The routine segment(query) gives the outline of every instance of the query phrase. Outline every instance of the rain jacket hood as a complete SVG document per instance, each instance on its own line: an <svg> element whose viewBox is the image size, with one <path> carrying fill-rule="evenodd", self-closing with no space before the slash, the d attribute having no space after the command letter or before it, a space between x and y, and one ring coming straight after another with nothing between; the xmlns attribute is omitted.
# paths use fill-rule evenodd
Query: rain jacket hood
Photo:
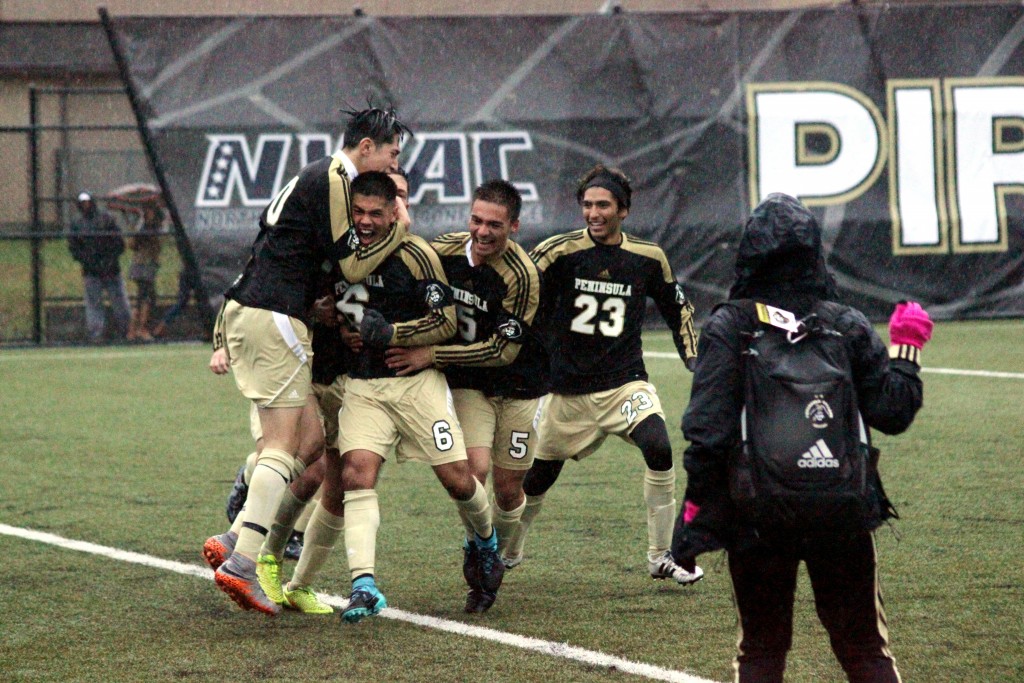
<svg viewBox="0 0 1024 683"><path fill-rule="evenodd" d="M818 300L837 300L835 280L827 269L823 253L821 228L815 216L795 198L781 193L771 193L756 207L746 222L739 246L735 268L736 280L728 295L730 299L755 299L800 313L808 312Z"/></svg>

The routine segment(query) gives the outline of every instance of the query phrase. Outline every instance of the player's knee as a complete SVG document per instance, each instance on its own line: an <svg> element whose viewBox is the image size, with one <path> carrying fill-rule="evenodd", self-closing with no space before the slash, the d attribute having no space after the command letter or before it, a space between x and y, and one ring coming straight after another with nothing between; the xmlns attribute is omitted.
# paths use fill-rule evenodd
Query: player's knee
<svg viewBox="0 0 1024 683"><path fill-rule="evenodd" d="M659 415L654 415L642 421L630 434L632 441L640 448L646 464L649 469L657 471L664 471L673 468L671 445L664 420Z"/></svg>
<svg viewBox="0 0 1024 683"><path fill-rule="evenodd" d="M523 476L526 472L515 472L494 468L493 487L494 497L498 507L504 510L511 510L519 506L523 500Z"/></svg>
<svg viewBox="0 0 1024 683"><path fill-rule="evenodd" d="M289 483L301 474L305 470L305 465L285 451L279 449L269 448L264 448L258 457L257 466L262 466L267 467L273 470L283 478L285 482Z"/></svg>
<svg viewBox="0 0 1024 683"><path fill-rule="evenodd" d="M452 499L459 501L469 501L476 492L478 481L472 473L467 461L463 460L435 467L435 473L439 481Z"/></svg>
<svg viewBox="0 0 1024 683"><path fill-rule="evenodd" d="M523 490L527 496L539 496L545 494L557 479L565 462L558 460L543 460L535 459L523 482Z"/></svg>
<svg viewBox="0 0 1024 683"><path fill-rule="evenodd" d="M315 430L310 430L302 435L296 457L308 466L318 461L323 454L326 444L322 428Z"/></svg>

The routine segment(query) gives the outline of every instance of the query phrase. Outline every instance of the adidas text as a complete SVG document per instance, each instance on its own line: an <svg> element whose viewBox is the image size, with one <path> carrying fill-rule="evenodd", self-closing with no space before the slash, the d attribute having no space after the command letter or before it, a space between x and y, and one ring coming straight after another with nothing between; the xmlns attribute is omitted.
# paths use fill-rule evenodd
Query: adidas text
<svg viewBox="0 0 1024 683"><path fill-rule="evenodd" d="M819 439L809 450L803 453L797 463L799 468L839 468L839 461L835 458L823 439Z"/></svg>

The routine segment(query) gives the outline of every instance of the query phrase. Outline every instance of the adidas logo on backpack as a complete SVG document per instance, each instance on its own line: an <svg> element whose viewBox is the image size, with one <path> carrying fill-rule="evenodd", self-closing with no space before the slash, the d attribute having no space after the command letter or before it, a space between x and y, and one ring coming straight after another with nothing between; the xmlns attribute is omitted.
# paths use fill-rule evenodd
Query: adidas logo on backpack
<svg viewBox="0 0 1024 683"><path fill-rule="evenodd" d="M811 448L803 453L800 457L797 463L798 467L803 468L839 468L839 462L836 458L832 457L832 453L829 449L827 444L823 439L819 439Z"/></svg>

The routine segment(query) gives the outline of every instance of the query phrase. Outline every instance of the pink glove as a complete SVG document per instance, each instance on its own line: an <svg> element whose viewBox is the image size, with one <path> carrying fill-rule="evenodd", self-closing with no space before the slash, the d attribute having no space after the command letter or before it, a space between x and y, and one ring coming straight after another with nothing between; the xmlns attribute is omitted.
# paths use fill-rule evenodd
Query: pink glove
<svg viewBox="0 0 1024 683"><path fill-rule="evenodd" d="M921 349L932 336L933 323L926 311L917 302L898 302L889 322L889 329L890 343L894 345L909 345Z"/></svg>
<svg viewBox="0 0 1024 683"><path fill-rule="evenodd" d="M690 524L700 511L700 507L691 501L687 500L684 504L684 511L683 520L685 524Z"/></svg>

